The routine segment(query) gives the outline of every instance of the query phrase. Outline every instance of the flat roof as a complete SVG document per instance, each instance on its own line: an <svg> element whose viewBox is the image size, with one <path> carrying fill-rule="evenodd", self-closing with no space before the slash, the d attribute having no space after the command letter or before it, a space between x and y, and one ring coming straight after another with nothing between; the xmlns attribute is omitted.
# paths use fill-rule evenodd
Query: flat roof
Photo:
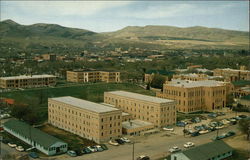
<svg viewBox="0 0 250 160"><path fill-rule="evenodd" d="M130 114L126 112L122 112L122 116L126 116L130 115Z"/></svg>
<svg viewBox="0 0 250 160"><path fill-rule="evenodd" d="M144 121L136 119L134 120L133 120L122 122L122 127L128 129L132 129L139 128L147 126L152 126L153 124L149 122Z"/></svg>
<svg viewBox="0 0 250 160"><path fill-rule="evenodd" d="M17 79L25 79L40 78L46 78L57 77L53 75L49 75L45 74L43 75L31 75L33 76L29 75L22 75L18 76L4 77L0 77L0 79L9 80L11 80L14 79L12 80Z"/></svg>
<svg viewBox="0 0 250 160"><path fill-rule="evenodd" d="M136 93L123 91L110 91L112 92L107 92L105 93L109 93L120 96L125 97L136 99L150 102L159 103L165 103L174 102L174 100L160 98L151 96L144 95Z"/></svg>
<svg viewBox="0 0 250 160"><path fill-rule="evenodd" d="M119 109L112 107L108 107L108 106L96 103L81 99L69 96L67 96L63 97L51 98L50 99L67 104L72 105L78 108L84 109L94 112L98 113L102 113L114 111L120 110Z"/></svg>
<svg viewBox="0 0 250 160"><path fill-rule="evenodd" d="M186 88L199 87L205 86L206 87L221 86L225 85L224 84L224 82L217 81L213 80L209 80L195 81L184 80L178 79L171 79L173 80L169 82L165 85L169 86L182 87Z"/></svg>
<svg viewBox="0 0 250 160"><path fill-rule="evenodd" d="M241 70L237 69L225 68L221 69L223 68L216 68L218 69L214 69L217 70L230 71L232 71L237 72L235 71L240 72L250 72L249 70Z"/></svg>

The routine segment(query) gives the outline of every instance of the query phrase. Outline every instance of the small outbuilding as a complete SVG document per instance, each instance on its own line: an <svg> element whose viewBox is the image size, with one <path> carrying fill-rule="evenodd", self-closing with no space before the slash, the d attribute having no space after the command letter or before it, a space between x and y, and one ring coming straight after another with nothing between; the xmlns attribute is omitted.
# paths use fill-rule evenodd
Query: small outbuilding
<svg viewBox="0 0 250 160"><path fill-rule="evenodd" d="M171 160L220 160L225 159L232 156L233 149L227 144L223 141L221 140L217 140L215 141L198 146L181 152L176 153L171 155Z"/></svg>
<svg viewBox="0 0 250 160"><path fill-rule="evenodd" d="M13 119L4 123L3 126L4 130L10 134L29 144L37 149L47 155L55 155L67 152L68 144L64 142L59 139L48 134L39 130L39 129L34 128L26 123L15 119Z"/></svg>

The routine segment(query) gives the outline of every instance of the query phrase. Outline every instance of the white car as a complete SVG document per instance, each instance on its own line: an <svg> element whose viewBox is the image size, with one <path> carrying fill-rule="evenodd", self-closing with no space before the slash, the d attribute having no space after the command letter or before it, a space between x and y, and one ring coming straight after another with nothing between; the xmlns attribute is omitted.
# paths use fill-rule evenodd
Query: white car
<svg viewBox="0 0 250 160"><path fill-rule="evenodd" d="M162 130L169 131L174 131L173 127L167 126L166 126L162 128L164 129Z"/></svg>
<svg viewBox="0 0 250 160"><path fill-rule="evenodd" d="M200 134L204 134L210 132L207 130L203 130L199 131Z"/></svg>
<svg viewBox="0 0 250 160"><path fill-rule="evenodd" d="M127 143L130 143L131 142L128 138L124 137L123 137L120 139Z"/></svg>
<svg viewBox="0 0 250 160"><path fill-rule="evenodd" d="M17 146L16 149L18 151L23 152L24 150L25 149L21 146Z"/></svg>
<svg viewBox="0 0 250 160"><path fill-rule="evenodd" d="M117 146L120 145L116 142L113 142L111 139L108 143L111 145Z"/></svg>
<svg viewBox="0 0 250 160"><path fill-rule="evenodd" d="M188 142L184 144L185 149L186 148L189 148L194 146L194 143L192 142Z"/></svg>
<svg viewBox="0 0 250 160"><path fill-rule="evenodd" d="M13 143L9 142L8 145L13 148L16 147L17 147L17 145Z"/></svg>
<svg viewBox="0 0 250 160"><path fill-rule="evenodd" d="M97 149L94 147L88 146L87 148L92 152L97 152Z"/></svg>
<svg viewBox="0 0 250 160"><path fill-rule="evenodd" d="M175 146L171 148L170 147L169 152L174 153L182 150L179 148L177 147L179 146Z"/></svg>

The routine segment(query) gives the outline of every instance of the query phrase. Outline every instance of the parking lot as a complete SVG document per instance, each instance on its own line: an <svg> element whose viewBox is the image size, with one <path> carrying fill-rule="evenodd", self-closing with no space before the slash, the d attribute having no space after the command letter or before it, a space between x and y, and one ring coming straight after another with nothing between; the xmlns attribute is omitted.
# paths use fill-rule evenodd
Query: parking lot
<svg viewBox="0 0 250 160"><path fill-rule="evenodd" d="M205 134L202 134L198 136L193 137L189 134L184 135L183 131L184 127L179 127L175 126L173 131L161 131L157 133L149 135L133 136L127 136L134 144L134 156L135 158L141 155L148 155L152 159L158 159L168 155L169 154L169 149L176 146L183 150L184 146L183 145L187 142L193 142L196 146L212 141L212 139L218 135L216 134L221 135L230 131L232 131L239 135L238 125L233 125L229 124L222 127L224 128L219 129L219 132L215 131L211 131ZM80 160L84 157L85 160L99 160L101 156L103 160L111 160L109 159L116 160L125 160L132 159L133 147L132 143L126 143L118 146L114 146L106 143L108 150L87 154L81 156L75 157L71 157L66 154L50 157L43 157L42 155L40 159L51 159ZM229 110L225 111L226 115L219 116L215 118L209 118L198 123L187 124L185 129L190 129L195 130L194 128L195 126L208 125L213 121L220 121L227 118L235 117L236 113ZM237 116L242 114L250 116L249 113L237 113ZM226 140L230 138L225 138ZM13 150L12 148L9 149Z"/></svg>

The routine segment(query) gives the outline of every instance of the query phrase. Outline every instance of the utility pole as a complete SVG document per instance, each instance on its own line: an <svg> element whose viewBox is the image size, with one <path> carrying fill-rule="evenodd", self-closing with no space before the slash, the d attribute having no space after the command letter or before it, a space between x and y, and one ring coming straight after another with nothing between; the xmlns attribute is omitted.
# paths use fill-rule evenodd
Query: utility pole
<svg viewBox="0 0 250 160"><path fill-rule="evenodd" d="M134 160L134 143L136 142L132 142L133 147L132 156L132 160Z"/></svg>
<svg viewBox="0 0 250 160"><path fill-rule="evenodd" d="M219 133L219 129L217 129L217 133L216 140L217 138Z"/></svg>

